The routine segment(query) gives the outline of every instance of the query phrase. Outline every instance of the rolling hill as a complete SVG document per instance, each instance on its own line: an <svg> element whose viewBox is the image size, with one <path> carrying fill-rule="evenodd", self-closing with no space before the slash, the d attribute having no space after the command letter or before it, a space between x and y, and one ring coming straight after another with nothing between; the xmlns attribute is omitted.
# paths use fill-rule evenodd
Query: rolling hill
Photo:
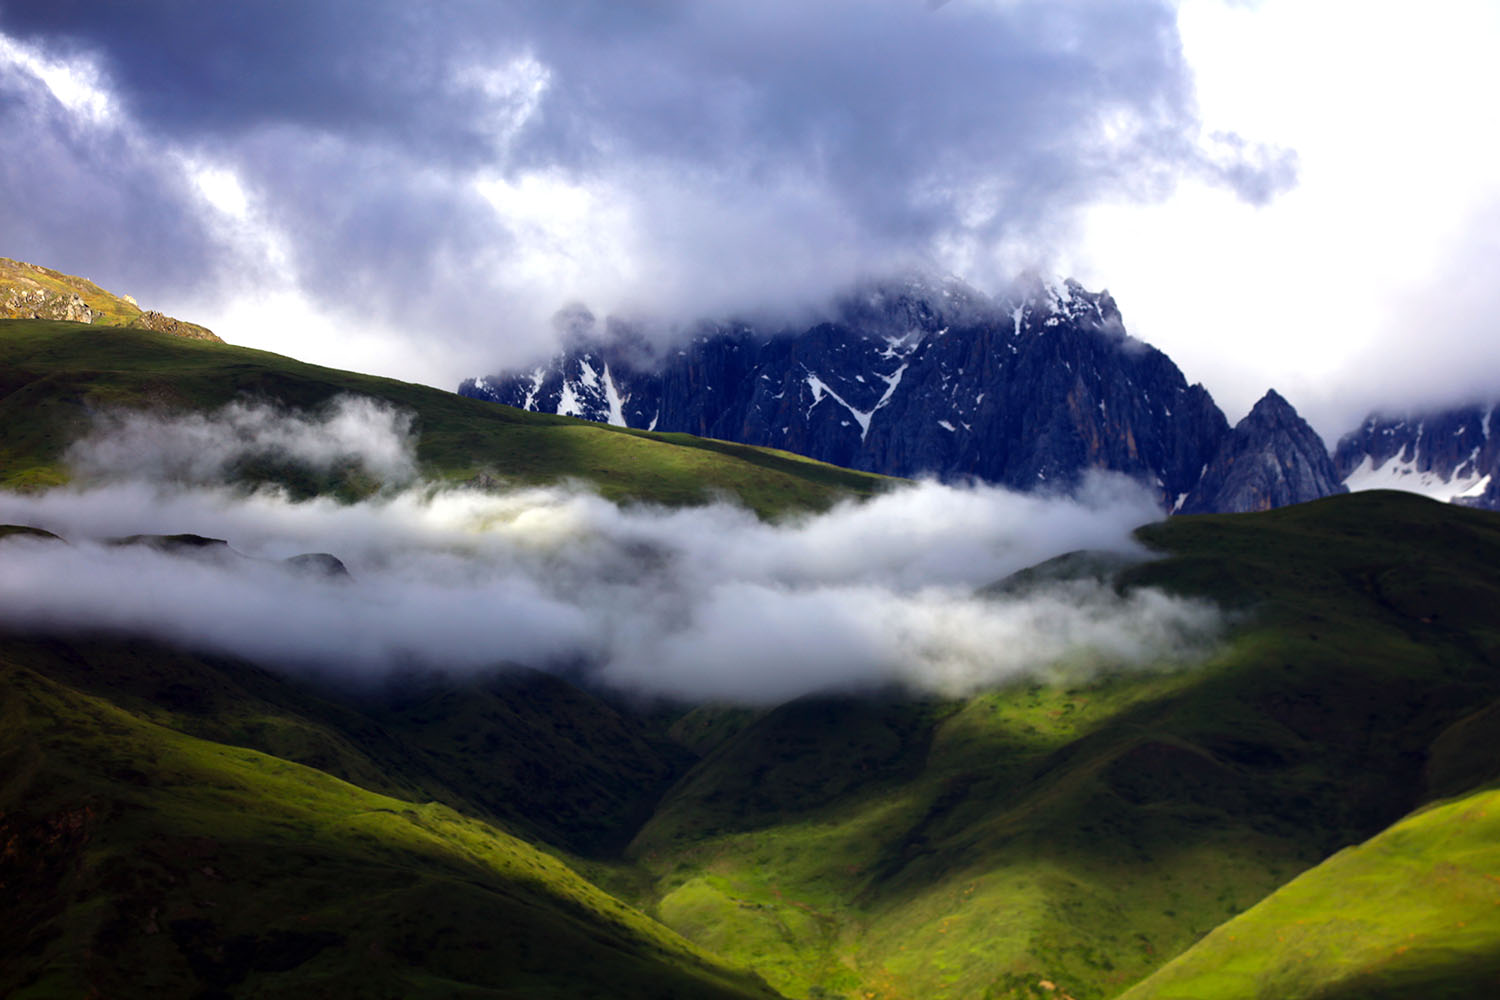
<svg viewBox="0 0 1500 1000"><path fill-rule="evenodd" d="M593 886L557 859L489 823L429 799L420 779L387 770L349 745L345 735L261 700L280 683L264 674L250 677L247 689L222 691L213 665L137 642L95 643L80 649L53 639L37 644L10 637L0 644L5 780L0 795L0 879L7 891L0 991L17 999L90 995L243 996L536 996L745 997L774 995ZM144 703L111 684L115 680L161 697ZM397 794L389 796L332 775L331 770ZM318 759L325 771L288 760L306 754ZM84 672L88 680L70 682L60 663ZM212 693L229 693L212 713L207 708ZM207 728L225 742L192 735ZM274 745L285 757L251 748Z"/></svg>
<svg viewBox="0 0 1500 1000"><path fill-rule="evenodd" d="M1012 687L954 703L874 702L856 699L796 703L768 712L712 748L670 794L633 843L630 854L656 875L651 897L667 924L759 970L791 996L843 995L853 989L906 997L1033 996L1043 980L1077 998L1111 996L1305 868L1377 832L1433 797L1500 775L1500 759L1454 751L1450 729L1500 694L1496 663L1500 593L1490 560L1500 557L1500 521L1388 492L1336 498L1258 515L1179 518L1141 530L1164 557L1123 573L1121 586L1154 585L1213 596L1241 616L1229 642L1209 660L1190 667Z"/></svg>
<svg viewBox="0 0 1500 1000"><path fill-rule="evenodd" d="M1313 996L1334 998L1473 997L1500 989L1500 905L1500 792L1490 789L1436 804L1405 819L1366 842L1340 852L1221 927L1124 996L1129 1000L1144 998L1217 998L1274 996Z"/></svg>
<svg viewBox="0 0 1500 1000"><path fill-rule="evenodd" d="M457 482L485 477L512 484L549 483L572 479L593 483L607 498L673 504L696 503L718 495L732 495L764 516L787 510L825 507L838 497L870 494L885 480L776 451L676 434L657 434L606 427L577 419L526 413L414 384L318 367L266 352L121 327L16 320L0 322L0 487L21 488L60 485L71 477L61 458L67 446L89 427L90 413L109 408L150 409L162 413L206 412L239 399L266 401L294 410L314 410L342 393L378 399L416 415L419 469L428 476ZM304 495L323 490L359 493L362 485L352 476L330 483L283 478L285 485Z"/></svg>

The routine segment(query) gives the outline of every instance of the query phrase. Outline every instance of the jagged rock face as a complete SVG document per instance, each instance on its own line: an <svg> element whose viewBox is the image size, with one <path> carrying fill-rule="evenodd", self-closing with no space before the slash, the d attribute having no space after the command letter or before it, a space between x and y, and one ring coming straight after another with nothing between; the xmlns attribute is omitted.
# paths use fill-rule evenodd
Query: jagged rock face
<svg viewBox="0 0 1500 1000"><path fill-rule="evenodd" d="M1166 355L1127 336L1117 306L1107 293L1090 293L1074 282L1032 286L1005 299L992 300L957 281L908 280L866 286L838 306L826 320L799 331L761 331L742 325L707 326L663 356L653 354L638 335L618 325L595 338L590 316L572 312L564 319L575 345L545 366L464 382L460 393L529 409L663 431L678 431L789 450L841 465L899 476L933 475L950 480L970 477L1023 489L1073 487L1088 468L1112 470L1139 478L1157 490L1165 507L1190 490L1228 432L1227 422L1202 386L1190 386Z"/></svg>
<svg viewBox="0 0 1500 1000"><path fill-rule="evenodd" d="M1392 488L1418 492L1440 500L1500 510L1500 416L1500 408L1475 405L1399 416L1370 415L1358 429L1342 437L1332 458L1341 478L1351 489Z"/></svg>
<svg viewBox="0 0 1500 1000"><path fill-rule="evenodd" d="M1259 511L1347 492L1321 439L1284 398L1271 389L1229 435L1203 473L1197 487L1181 502L1181 513L1225 513Z"/></svg>
<svg viewBox="0 0 1500 1000"><path fill-rule="evenodd" d="M94 317L93 311L77 293L59 293L43 288L9 287L0 292L0 318L21 319L39 319L91 323Z"/></svg>

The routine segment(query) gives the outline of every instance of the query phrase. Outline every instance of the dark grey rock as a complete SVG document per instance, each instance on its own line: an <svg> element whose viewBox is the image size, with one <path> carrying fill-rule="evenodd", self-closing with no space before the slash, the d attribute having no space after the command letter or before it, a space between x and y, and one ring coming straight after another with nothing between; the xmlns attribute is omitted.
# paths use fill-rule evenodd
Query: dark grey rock
<svg viewBox="0 0 1500 1000"><path fill-rule="evenodd" d="M1347 491L1320 437L1274 389L1267 392L1224 441L1195 488L1181 505L1180 513L1229 513L1267 510Z"/></svg>
<svg viewBox="0 0 1500 1000"><path fill-rule="evenodd" d="M332 554L322 552L301 554L284 559L283 564L299 573L321 579L338 580L350 580L351 576L343 562Z"/></svg>
<svg viewBox="0 0 1500 1000"><path fill-rule="evenodd" d="M612 322L600 335L593 317L575 306L558 317L570 346L546 365L464 382L460 393L527 409L785 449L848 467L895 475L981 480L1021 489L1071 490L1090 468L1120 472L1150 484L1166 509L1190 492L1230 429L1203 386L1189 385L1167 355L1127 335L1118 307L1107 292L1089 293L1074 281L1051 285L1032 280L1005 297L993 300L958 281L911 277L859 287L816 322L796 330L763 330L744 324L704 324L684 344L654 352L639 332Z"/></svg>

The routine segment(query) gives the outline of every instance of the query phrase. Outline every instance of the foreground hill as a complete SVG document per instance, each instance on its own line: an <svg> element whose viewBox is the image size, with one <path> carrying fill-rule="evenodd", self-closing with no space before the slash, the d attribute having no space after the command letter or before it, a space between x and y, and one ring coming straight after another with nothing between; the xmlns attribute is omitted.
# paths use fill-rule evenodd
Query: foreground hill
<svg viewBox="0 0 1500 1000"><path fill-rule="evenodd" d="M756 972L786 997L1111 998L1162 967L1162 996L1221 995L1167 987L1230 964L1274 979L1276 997L1353 996L1405 948L1421 957L1392 980L1410 991L1483 981L1497 937L1479 910L1494 871L1486 799L1404 815L1500 779L1492 722L1500 696L1500 517L1392 493L1372 492L1262 514L1179 518L1141 531L1162 557L1131 568L1069 557L997 587L997 601L1085 572L1216 598L1238 616L1229 641L1209 658L1119 673L1097 663L962 698L825 694L770 708L635 705L549 677L510 670L462 682L414 675L363 688L309 685L252 664L132 639L37 632L0 636L5 688L4 883L16 891L5 940L6 990L21 996L71 995L83 981L120 996L149 981L160 995L297 995L319 990L364 995L757 996ZM1305 930L1321 921L1339 935L1359 923L1355 951ZM1310 947L1330 976L1285 976ZM1348 891L1371 897L1368 918L1343 899ZM12 533L1 545L57 545ZM1438 948L1458 920L1473 928Z"/></svg>
<svg viewBox="0 0 1500 1000"><path fill-rule="evenodd" d="M1336 854L1216 931L1127 994L1124 1000L1214 1000L1236 998L1315 996L1332 1000L1392 1000L1419 996L1436 1000L1491 995L1500 990L1500 791L1489 790L1438 804L1402 821L1367 842Z"/></svg>
<svg viewBox="0 0 1500 1000"><path fill-rule="evenodd" d="M0 487L57 486L71 477L63 459L67 446L90 429L91 413L112 408L148 409L167 414L211 411L234 400L251 399L303 411L315 410L340 394L352 393L383 401L415 414L419 470L431 477L460 481L485 477L514 484L548 483L574 479L591 482L609 499L691 504L722 493L734 496L764 516L785 510L825 507L841 496L867 494L880 487L880 478L765 449L689 437L622 430L573 419L526 413L414 384L309 365L271 353L126 328L39 321L0 321ZM289 480L286 484L303 493L325 490L360 491L357 477L331 482Z"/></svg>
<svg viewBox="0 0 1500 1000"><path fill-rule="evenodd" d="M1125 572L1122 586L1151 584L1214 597L1244 615L1231 640L1216 656L1186 668L1017 686L955 703L826 699L794 703L761 715L717 743L669 795L630 851L656 877L649 896L668 925L759 971L794 997L871 991L887 997L1031 997L1049 993L1043 981L1076 998L1112 996L1303 869L1376 833L1425 801L1500 776L1492 745L1481 755L1452 751L1452 732L1477 708L1499 697L1500 519L1398 493L1340 497L1259 515L1179 518L1141 530L1166 557ZM1395 912L1388 921L1403 927L1419 916Z"/></svg>
<svg viewBox="0 0 1500 1000"><path fill-rule="evenodd" d="M561 862L487 821L435 802L416 747L403 747L405 760L382 760L377 750L401 745L367 721L345 733L318 716L348 719L351 713L324 707L316 695L239 664L207 661L143 643L32 641L12 635L0 638L0 761L0 880L8 900L0 919L0 994L17 998L96 996L627 997L765 997L773 994L590 884ZM361 736L377 751L367 757L350 740ZM288 760L306 754L328 771ZM283 757L254 748L274 745Z"/></svg>

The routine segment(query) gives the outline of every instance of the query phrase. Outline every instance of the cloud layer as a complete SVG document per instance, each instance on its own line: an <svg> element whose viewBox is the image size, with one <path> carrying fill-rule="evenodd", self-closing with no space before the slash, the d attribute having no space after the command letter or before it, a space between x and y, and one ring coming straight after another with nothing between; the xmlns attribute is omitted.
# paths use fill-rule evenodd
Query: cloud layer
<svg viewBox="0 0 1500 1000"><path fill-rule="evenodd" d="M257 460L288 462L325 473L344 465L356 465L383 483L408 482L416 477L412 414L370 397L336 396L317 414L293 413L263 402L235 401L210 414L172 415L133 410L97 414L93 431L69 447L64 458L75 474L86 481L127 479L162 484L190 485L216 484L231 480L238 469Z"/></svg>
<svg viewBox="0 0 1500 1000"><path fill-rule="evenodd" d="M432 351L408 363L449 368L446 380L524 358L551 337L543 318L568 300L676 318L823 297L861 273L932 262L993 286L1067 236L1077 209L1104 196L1158 199L1183 176L1202 177L1260 203L1292 181L1291 159L1229 136L1201 136L1171 2L1149 0L1104 4L1083 0L967 0L935 10L916 0L623 5L592 0L565 3L307 4L283 6L272 16L235 5L79 2L0 4L0 169L16 205L28 205L8 252L129 283L138 297L210 299L242 282L301 293L307 304L379 324L419 326ZM94 240L103 218L112 237Z"/></svg>
<svg viewBox="0 0 1500 1000"><path fill-rule="evenodd" d="M557 488L497 493L398 485L358 505L319 499L295 504L274 490L246 493L203 484L162 487L157 469L183 467L160 453L174 446L215 455L214 468L233 468L237 446L260 455L270 442L286 442L286 453L388 456L411 448L403 423L386 411L343 403L327 416L340 447L308 451L306 419L230 410L216 427L194 419L149 438L122 437L120 421L106 423L78 454L121 456L127 440L143 444L151 479L119 479L128 462L109 465L110 481L42 494L0 494L0 521L46 528L72 544L17 537L0 540L0 623L137 632L283 667L362 676L411 665L464 671L506 662L585 672L603 682L648 694L766 703L817 691L856 690L896 683L949 695L1062 669L1083 672L1162 665L1205 652L1221 625L1214 608L1145 590L1122 595L1091 581L1059 584L1005 597L979 596L976 589L1053 555L1085 547L1140 554L1128 533L1158 515L1150 494L1127 481L1099 479L1073 500L924 483L816 515L772 525L729 503L682 509L620 508L582 490ZM107 544L107 539L140 534L192 533L229 540L232 550L178 552ZM310 551L332 552L348 566L352 580L295 572L279 560Z"/></svg>

